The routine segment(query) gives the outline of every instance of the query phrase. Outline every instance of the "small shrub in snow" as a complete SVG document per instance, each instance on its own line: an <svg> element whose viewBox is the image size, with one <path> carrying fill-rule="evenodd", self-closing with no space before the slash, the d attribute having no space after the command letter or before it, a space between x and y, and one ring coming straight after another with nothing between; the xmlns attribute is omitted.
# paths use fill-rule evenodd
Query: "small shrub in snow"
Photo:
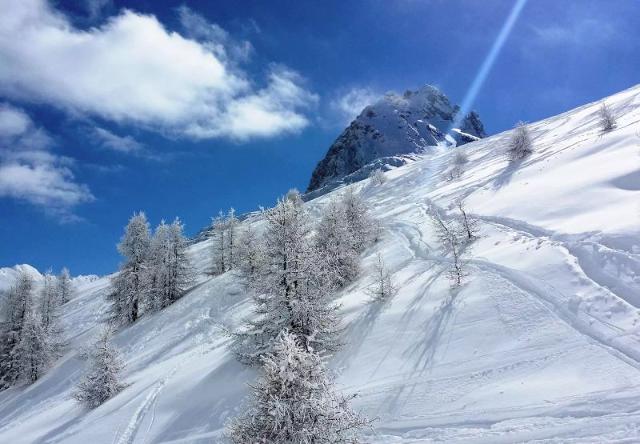
<svg viewBox="0 0 640 444"><path fill-rule="evenodd" d="M508 151L507 151L509 158L513 161L523 159L528 156L533 152L533 145L527 125L523 122L519 122L514 130L509 143Z"/></svg>
<svg viewBox="0 0 640 444"><path fill-rule="evenodd" d="M609 132L616 128L617 124L615 117L612 111L604 101L599 110L599 116L601 129L603 133Z"/></svg>
<svg viewBox="0 0 640 444"><path fill-rule="evenodd" d="M377 169L373 171L372 171L370 175L370 181L374 186L378 186L384 184L387 180L387 179L384 173L381 169Z"/></svg>
<svg viewBox="0 0 640 444"><path fill-rule="evenodd" d="M252 388L252 398L248 410L229 424L228 433L231 442L239 444L255 443L292 444L357 444L360 429L367 426L369 422L350 408L349 403L350 399L336 392L333 382L329 376L321 357L299 343L297 336L285 330L280 334L272 351L263 358L263 375Z"/></svg>
<svg viewBox="0 0 640 444"><path fill-rule="evenodd" d="M73 397L79 402L85 406L92 409L97 407L121 391L124 387L120 380L120 374L123 368L123 363L116 348L114 348L110 341L111 336L109 330L104 330L99 339L93 346L89 353L89 368L87 373L78 385Z"/></svg>

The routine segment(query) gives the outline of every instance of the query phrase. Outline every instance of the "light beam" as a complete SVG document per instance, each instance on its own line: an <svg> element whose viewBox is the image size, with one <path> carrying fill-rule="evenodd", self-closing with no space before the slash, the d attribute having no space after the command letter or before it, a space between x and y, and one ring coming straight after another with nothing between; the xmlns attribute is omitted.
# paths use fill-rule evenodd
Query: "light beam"
<svg viewBox="0 0 640 444"><path fill-rule="evenodd" d="M460 109L450 129L459 128L460 123L469 112L481 88L489 74L506 41L527 1L528 0L517 0L510 12L498 35L465 96L460 107Z"/></svg>

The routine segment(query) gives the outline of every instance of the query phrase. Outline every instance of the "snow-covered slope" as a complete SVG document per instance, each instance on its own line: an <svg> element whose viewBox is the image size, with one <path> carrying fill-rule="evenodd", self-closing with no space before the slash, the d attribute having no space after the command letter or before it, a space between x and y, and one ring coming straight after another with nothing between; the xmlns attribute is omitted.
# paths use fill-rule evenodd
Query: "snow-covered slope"
<svg viewBox="0 0 640 444"><path fill-rule="evenodd" d="M365 180L353 185L360 191L384 226L383 239L363 255L363 276L339 295L345 317L345 348L330 362L344 391L360 394L353 403L375 420L377 434L367 437L366 443L464 442L469 443L553 442L637 442L640 437L640 139L640 86L606 99L618 117L618 129L602 136L597 125L597 103L530 125L536 152L518 165L510 165L503 154L509 132L463 146L470 160L459 180L446 180L453 150L438 147L413 162L386 173L389 181L376 187ZM125 355L127 389L95 411L84 412L69 396L84 367L77 350L92 337L105 310L106 277L79 286L80 296L68 303L64 319L70 339L70 350L44 378L32 386L0 392L0 443L179 443L221 442L225 420L242 409L241 401L256 373L238 364L229 353L224 328L234 328L250 311L250 303L233 273L214 278L207 276L209 241L193 244L189 251L200 272L198 285L179 302L117 334L115 341ZM446 210L459 198L480 219L481 237L473 246L468 266L470 275L464 288L452 295L445 273L449 259L442 254L426 212L429 205ZM387 305L371 304L366 292L377 252L381 252L401 290ZM306 203L314 214L331 198L330 194Z"/></svg>
<svg viewBox="0 0 640 444"><path fill-rule="evenodd" d="M483 125L475 112L470 113L461 120L460 125L448 135L460 108L450 103L447 97L435 87L428 85L414 91L407 91L402 95L389 93L373 104L364 108L360 114L342 133L331 146L325 156L318 164L313 173L307 190L312 196L327 192L342 183L348 183L365 178L372 169L388 166L396 166L405 162L405 156L416 153L423 153L431 147L442 144L451 145L461 145L485 136Z"/></svg>

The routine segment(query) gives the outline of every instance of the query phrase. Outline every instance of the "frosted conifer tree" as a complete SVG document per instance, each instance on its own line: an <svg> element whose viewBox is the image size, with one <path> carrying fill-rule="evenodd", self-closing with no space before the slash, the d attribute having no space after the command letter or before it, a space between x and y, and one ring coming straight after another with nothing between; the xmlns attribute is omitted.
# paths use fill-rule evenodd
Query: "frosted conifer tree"
<svg viewBox="0 0 640 444"><path fill-rule="evenodd" d="M20 332L20 340L15 348L14 357L18 371L18 379L27 383L32 383L38 380L44 374L54 358L54 352L51 341L47 331L43 326L41 317L32 306L27 308Z"/></svg>
<svg viewBox="0 0 640 444"><path fill-rule="evenodd" d="M321 357L317 354L307 350L299 343L296 335L284 331L279 336L272 352L263 357L263 374L256 385L252 386L252 398L248 410L229 424L228 435L233 443L242 444L250 443L297 444L357 444L360 430L369 425L368 421L350 408L349 403L350 399L338 393L326 370Z"/></svg>
<svg viewBox="0 0 640 444"><path fill-rule="evenodd" d="M615 117L609 106L603 101L599 110L599 116L601 129L603 133L609 132L616 128L617 124Z"/></svg>
<svg viewBox="0 0 640 444"><path fill-rule="evenodd" d="M57 291L60 304L64 304L68 302L73 296L73 286L69 271L65 266L59 275L57 279Z"/></svg>
<svg viewBox="0 0 640 444"><path fill-rule="evenodd" d="M82 404L91 409L95 408L114 396L124 388L124 384L121 381L121 373L124 366L117 349L112 345L110 340L111 336L109 330L105 330L89 352L89 367L87 372L84 377L78 385L73 397Z"/></svg>
<svg viewBox="0 0 640 444"><path fill-rule="evenodd" d="M371 173L369 177L370 179L370 183L375 186L377 186L381 185L385 183L387 179L384 173L381 169L376 169L371 172Z"/></svg>
<svg viewBox="0 0 640 444"><path fill-rule="evenodd" d="M359 271L359 261L357 245L362 241L358 238L354 240L356 234L349 225L344 205L335 200L331 200L322 210L321 217L316 230L316 246L318 257L322 259L320 263L326 272L331 283L336 287L340 288L352 281L357 275Z"/></svg>
<svg viewBox="0 0 640 444"><path fill-rule="evenodd" d="M189 260L186 254L187 241L183 233L184 226L177 218L173 223L168 225L163 220L156 229L150 244L149 257L146 263L145 272L146 277L145 284L147 292L146 305L151 310L160 310L170 305L181 297L188 288L193 278L192 271Z"/></svg>
<svg viewBox="0 0 640 444"><path fill-rule="evenodd" d="M232 207L225 216L221 211L213 223L213 247L214 273L221 274L234 268L237 263L237 247L237 229L239 221L235 215L235 211Z"/></svg>
<svg viewBox="0 0 640 444"><path fill-rule="evenodd" d="M237 250L238 264L241 272L250 282L255 277L261 264L262 258L262 244L255 230L250 223L239 233L237 243Z"/></svg>
<svg viewBox="0 0 640 444"><path fill-rule="evenodd" d="M337 345L338 325L337 308L329 299L330 293L325 276L321 272L311 237L311 229L309 219L300 197L290 193L285 199L281 199L275 207L265 212L266 227L263 237L263 258L254 276L249 283L254 292L255 315L242 331L236 333L235 349L240 360L246 363L257 364L262 356L270 351L273 343L283 329L287 329L299 338L300 342L304 347L321 352L335 349Z"/></svg>
<svg viewBox="0 0 640 444"><path fill-rule="evenodd" d="M50 271L47 271L44 276L43 285L40 294L40 313L41 325L47 337L52 358L59 356L62 345L62 328L59 321L60 304L61 304L58 288L57 278L52 275Z"/></svg>
<svg viewBox="0 0 640 444"><path fill-rule="evenodd" d="M370 215L369 209L363 199L355 193L352 187L348 187L340 200L340 205L342 206L351 241L351 247L358 253L362 252L378 235L378 227L377 223Z"/></svg>
<svg viewBox="0 0 640 444"><path fill-rule="evenodd" d="M16 282L7 293L4 303L2 317L3 321L1 326L0 335L0 389L4 389L14 384L19 379L19 366L17 348L21 338L23 329L29 312L33 310L33 290L34 284L31 276L23 272L18 275Z"/></svg>
<svg viewBox="0 0 640 444"><path fill-rule="evenodd" d="M141 304L145 291L145 262L148 258L150 243L149 225L144 213L141 212L133 215L118 246L118 250L126 258L119 272L112 280L112 289L108 297L111 302L111 319L115 324L126 325L135 322L140 315Z"/></svg>
<svg viewBox="0 0 640 444"><path fill-rule="evenodd" d="M40 293L42 324L45 329L48 329L50 325L54 323L54 319L56 315L58 304L57 284L50 270L45 273L42 288Z"/></svg>
<svg viewBox="0 0 640 444"><path fill-rule="evenodd" d="M520 160L530 155L533 151L533 143L531 139L527 125L523 122L519 122L514 130L510 140L507 153L512 161Z"/></svg>

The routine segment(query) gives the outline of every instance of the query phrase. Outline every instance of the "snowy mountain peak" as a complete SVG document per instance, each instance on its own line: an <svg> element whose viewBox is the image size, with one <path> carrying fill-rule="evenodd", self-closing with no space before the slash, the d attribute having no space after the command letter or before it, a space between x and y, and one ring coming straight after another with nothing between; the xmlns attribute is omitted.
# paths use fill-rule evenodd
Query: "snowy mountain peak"
<svg viewBox="0 0 640 444"><path fill-rule="evenodd" d="M452 128L459 107L452 104L440 90L430 85L426 85L415 91L406 90L403 94L387 93L375 103L366 107L354 121L346 128L329 149L324 159L319 162L312 175L307 192L327 192L339 183L356 181L366 177L372 169L404 163L403 156L423 152L436 145L460 145L485 137L484 127L477 113L472 112L463 119L459 129Z"/></svg>

